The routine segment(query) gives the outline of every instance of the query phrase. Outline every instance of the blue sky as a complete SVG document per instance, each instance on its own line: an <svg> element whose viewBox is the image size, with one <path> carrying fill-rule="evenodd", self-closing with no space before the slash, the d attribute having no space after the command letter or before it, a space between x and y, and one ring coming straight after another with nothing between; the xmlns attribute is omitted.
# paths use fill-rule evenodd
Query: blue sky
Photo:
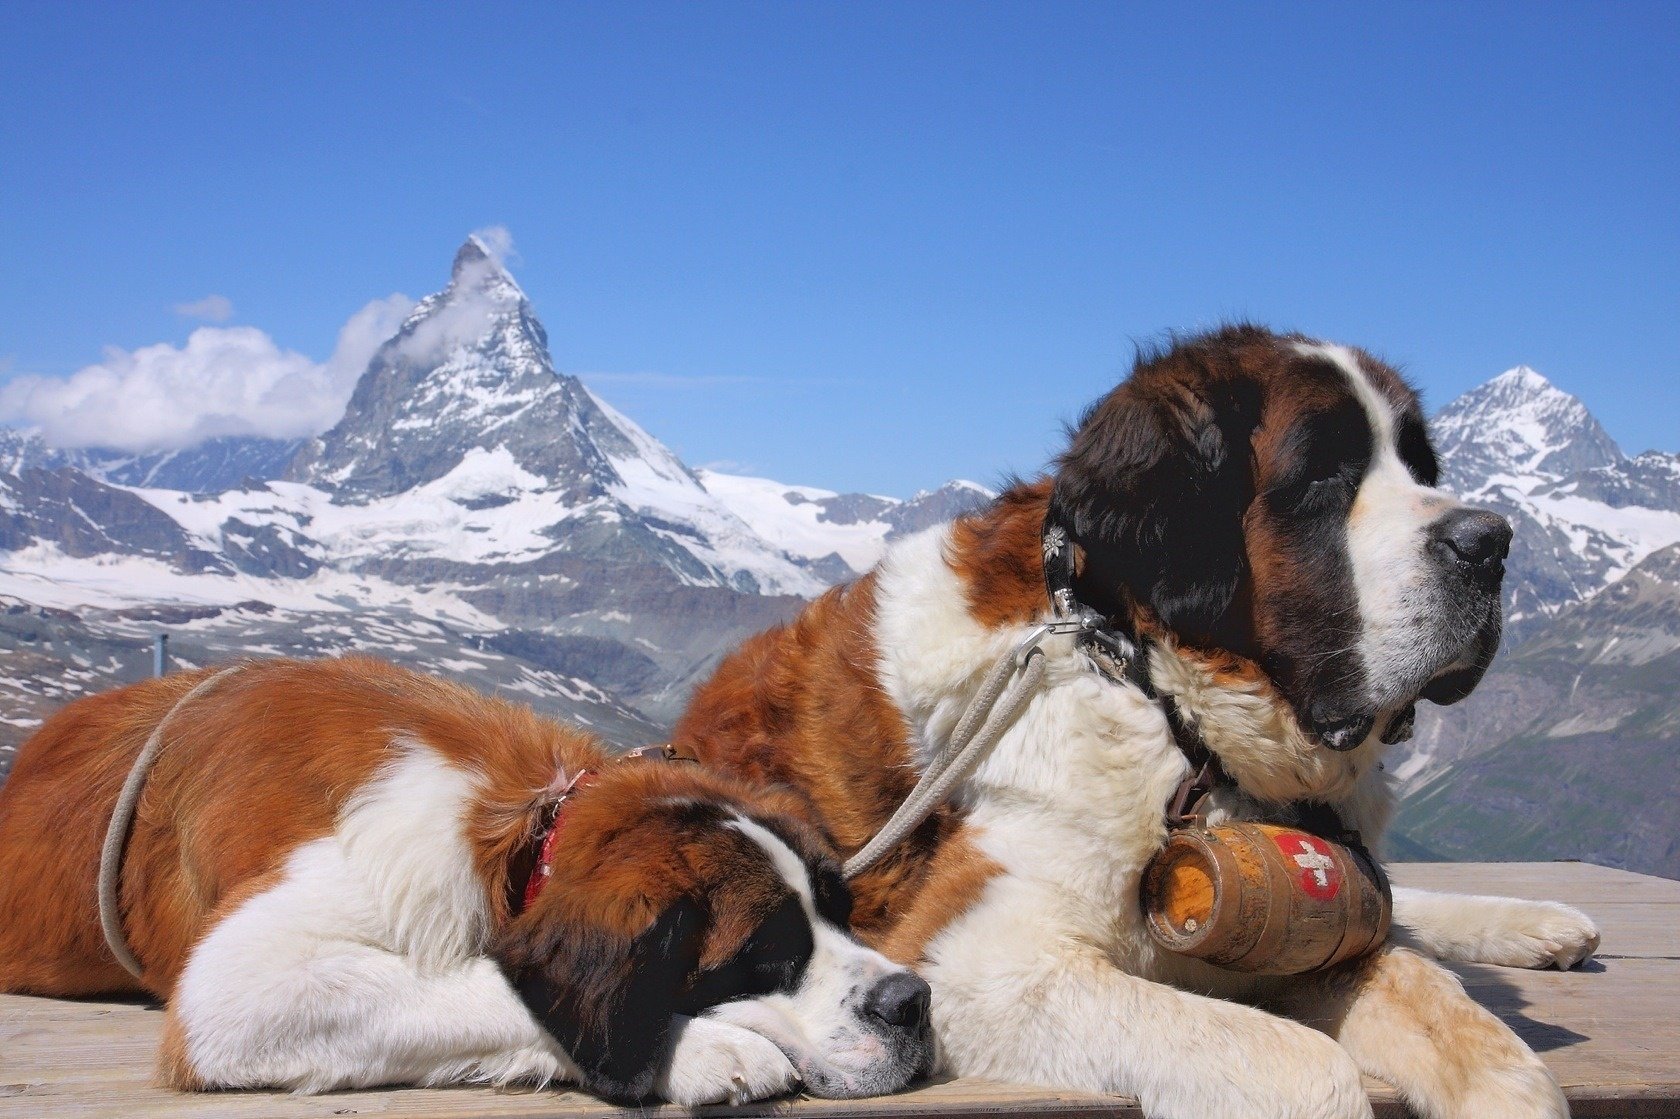
<svg viewBox="0 0 1680 1119"><path fill-rule="evenodd" d="M373 300L440 288L453 250L471 229L505 225L557 360L695 464L722 462L792 482L902 494L956 475L987 481L1043 465L1065 422L1127 370L1132 342L1241 315L1366 346L1402 364L1434 405L1520 361L1583 397L1627 450L1680 446L1680 5L892 5L35 5L6 0L0 27L0 377L71 375L112 348L176 345L224 308L175 309L215 295L279 350L325 364L346 321Z"/></svg>

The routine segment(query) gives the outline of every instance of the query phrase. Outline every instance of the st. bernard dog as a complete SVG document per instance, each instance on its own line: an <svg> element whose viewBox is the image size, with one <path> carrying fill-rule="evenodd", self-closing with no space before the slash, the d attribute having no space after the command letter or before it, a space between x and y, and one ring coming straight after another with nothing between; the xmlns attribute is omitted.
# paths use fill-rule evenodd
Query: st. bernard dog
<svg viewBox="0 0 1680 1119"><path fill-rule="evenodd" d="M792 622L748 641L697 692L674 734L675 750L758 783L781 783L804 794L845 855L860 850L944 745L992 666L1057 611L1046 588L1046 556L1071 546L1071 596L1130 639L1146 688L1102 666L1068 635L1046 639L1044 682L956 798L854 882L853 928L892 959L911 963L933 984L935 1029L944 1071L1139 1097L1147 1114L1170 1119L1370 1116L1360 1071L1386 1080L1423 1116L1471 1119L1567 1115L1567 1102L1536 1055L1429 957L1527 967L1576 965L1599 941L1590 919L1563 905L1395 890L1392 941L1375 957L1325 972L1281 979L1239 974L1158 950L1142 923L1139 874L1166 837L1164 807L1191 768L1169 720L1195 736L1228 777L1211 795L1212 817L1291 821L1330 812L1372 843L1388 821L1394 797L1381 765L1384 743L1405 737L1418 699L1450 704L1471 692L1497 648L1508 524L1437 489L1437 464L1417 398L1392 368L1359 350L1237 325L1142 356L1131 376L1085 414L1051 477L1011 486L985 511L894 545L873 572L816 600Z"/></svg>
<svg viewBox="0 0 1680 1119"><path fill-rule="evenodd" d="M254 662L212 679L208 671L177 674L71 703L24 744L0 797L0 990L55 996L137 991L168 1001L159 1073L174 1087L325 1090L392 1084L574 1082L615 1101L736 1102L783 1093L801 1082L811 1094L846 1097L897 1090L928 1063L928 985L846 933L848 894L826 840L785 802L689 765L611 760L592 739L523 708L368 658ZM142 967L138 981L122 969L103 938L95 893L102 839L132 761L167 717L121 864L122 939Z"/></svg>

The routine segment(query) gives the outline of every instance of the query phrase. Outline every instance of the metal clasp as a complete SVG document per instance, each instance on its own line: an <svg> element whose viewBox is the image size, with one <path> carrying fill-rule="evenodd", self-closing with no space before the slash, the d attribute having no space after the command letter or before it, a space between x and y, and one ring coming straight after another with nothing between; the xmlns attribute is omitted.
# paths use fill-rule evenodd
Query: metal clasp
<svg viewBox="0 0 1680 1119"><path fill-rule="evenodd" d="M1027 660L1047 636L1080 633L1095 630L1100 624L1100 619L1093 614L1083 614L1078 616L1064 617L1041 623L1028 633L1016 647L1014 654L1015 663L1018 668L1024 667Z"/></svg>

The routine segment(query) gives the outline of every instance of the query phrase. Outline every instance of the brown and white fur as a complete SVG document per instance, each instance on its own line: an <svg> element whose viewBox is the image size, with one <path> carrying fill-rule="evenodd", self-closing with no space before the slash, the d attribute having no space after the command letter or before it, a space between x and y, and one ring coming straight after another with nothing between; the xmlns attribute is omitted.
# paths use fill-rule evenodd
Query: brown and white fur
<svg viewBox="0 0 1680 1119"><path fill-rule="evenodd" d="M178 1088L281 1088L307 1092L391 1084L574 1082L620 1102L656 1095L684 1105L763 1098L802 1084L815 1095L866 1095L899 1089L929 1058L926 984L845 932L847 896L827 841L787 801L688 765L612 761L590 737L503 701L367 658L248 663L181 704L206 671L174 675L71 703L25 743L0 797L0 990L50 995L140 991L168 1001L160 1077ZM102 938L94 892L100 845L118 790L142 744L171 710L161 752L144 786L119 882L125 935L144 972L137 982L118 966ZM546 886L521 910L541 821L581 771L597 775L566 801Z"/></svg>
<svg viewBox="0 0 1680 1119"><path fill-rule="evenodd" d="M1053 477L1010 487L985 511L896 544L873 572L820 598L791 623L746 642L698 692L675 733L675 747L717 767L800 791L848 854L876 831L950 733L989 668L1050 614L1040 536L1050 508L1072 529L1079 598L1150 640L1152 683L1191 719L1236 786L1217 792L1215 817L1288 818L1302 802L1317 801L1378 842L1394 796L1379 764L1386 738L1401 738L1419 697L1452 703L1474 687L1498 643L1500 574L1510 528L1435 488L1435 462L1415 396L1389 367L1357 350L1236 326L1141 357L1133 376L1086 413ZM1591 956L1599 937L1587 916L1561 905L1396 890L1392 942L1374 957L1324 973L1277 979L1237 974L1161 951L1145 933L1139 906L1140 871L1165 838L1164 804L1189 769L1159 704L1136 687L1104 677L1067 636L1048 639L1044 684L956 798L854 883L854 927L890 957L914 964L934 988L934 1018L944 1071L1139 1097L1147 1114L1168 1119L1369 1116L1361 1071L1390 1082L1420 1115L1464 1119L1567 1115L1567 1102L1536 1055L1429 957L1515 966L1570 966Z"/></svg>

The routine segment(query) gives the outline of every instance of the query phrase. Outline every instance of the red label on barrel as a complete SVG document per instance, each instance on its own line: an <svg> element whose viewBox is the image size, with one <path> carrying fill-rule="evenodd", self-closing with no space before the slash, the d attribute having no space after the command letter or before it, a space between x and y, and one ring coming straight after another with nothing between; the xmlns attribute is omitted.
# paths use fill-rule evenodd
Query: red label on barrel
<svg viewBox="0 0 1680 1119"><path fill-rule="evenodd" d="M1336 897L1342 885L1342 875L1327 844L1317 837L1299 833L1274 835L1274 841L1284 856L1300 868L1298 879L1302 889L1310 897L1326 901Z"/></svg>

